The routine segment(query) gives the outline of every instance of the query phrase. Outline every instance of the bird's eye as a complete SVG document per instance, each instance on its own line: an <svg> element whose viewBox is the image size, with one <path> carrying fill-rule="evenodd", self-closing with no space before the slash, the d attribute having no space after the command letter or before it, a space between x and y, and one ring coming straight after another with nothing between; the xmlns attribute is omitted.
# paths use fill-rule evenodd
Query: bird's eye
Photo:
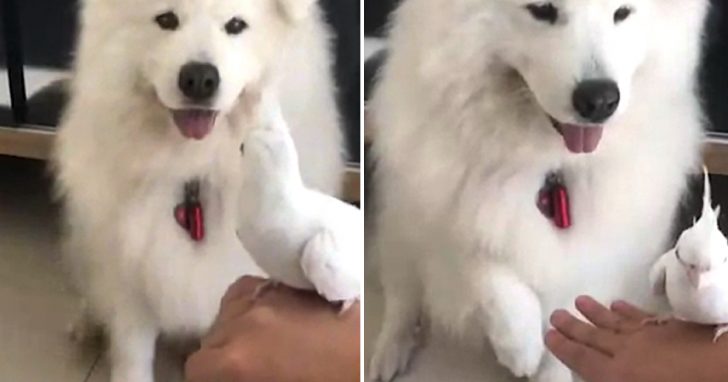
<svg viewBox="0 0 728 382"><path fill-rule="evenodd" d="M675 251L676 258L680 261L682 261L679 250L677 248Z"/></svg>
<svg viewBox="0 0 728 382"><path fill-rule="evenodd" d="M225 24L225 30L227 34L233 35L237 35L241 33L246 29L247 29L248 25L245 21L238 17L234 17Z"/></svg>
<svg viewBox="0 0 728 382"><path fill-rule="evenodd" d="M245 150L245 145L243 142L240 146L240 149L239 147L241 154L243 154L244 156Z"/></svg>
<svg viewBox="0 0 728 382"><path fill-rule="evenodd" d="M161 29L173 31L178 29L180 24L178 16L174 12L170 11L161 14L155 17L155 21Z"/></svg>
<svg viewBox="0 0 728 382"><path fill-rule="evenodd" d="M557 7L550 2L540 2L536 3L533 3L526 5L526 9L529 11L533 18L539 21L546 22L551 24L555 24L559 17L559 11Z"/></svg>
<svg viewBox="0 0 728 382"><path fill-rule="evenodd" d="M614 24L618 24L624 21L632 15L633 11L634 11L632 7L628 6L622 6L615 12L614 17Z"/></svg>
<svg viewBox="0 0 728 382"><path fill-rule="evenodd" d="M697 268L697 266L695 265L691 265L693 264L689 265L689 268L692 270L696 270Z"/></svg>

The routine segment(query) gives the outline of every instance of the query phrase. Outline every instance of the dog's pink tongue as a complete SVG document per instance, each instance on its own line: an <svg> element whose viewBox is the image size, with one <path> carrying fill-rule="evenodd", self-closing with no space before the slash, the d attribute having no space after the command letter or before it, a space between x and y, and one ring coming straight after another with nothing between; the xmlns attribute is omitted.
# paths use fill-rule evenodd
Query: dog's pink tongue
<svg viewBox="0 0 728 382"><path fill-rule="evenodd" d="M595 151L599 144L603 133L603 127L599 126L584 126L568 124L562 124L560 130L566 145L570 152L575 153L591 153Z"/></svg>
<svg viewBox="0 0 728 382"><path fill-rule="evenodd" d="M199 140L201 140L207 136L211 131L216 120L217 112L206 110L176 110L172 112L174 121L177 126L184 137Z"/></svg>

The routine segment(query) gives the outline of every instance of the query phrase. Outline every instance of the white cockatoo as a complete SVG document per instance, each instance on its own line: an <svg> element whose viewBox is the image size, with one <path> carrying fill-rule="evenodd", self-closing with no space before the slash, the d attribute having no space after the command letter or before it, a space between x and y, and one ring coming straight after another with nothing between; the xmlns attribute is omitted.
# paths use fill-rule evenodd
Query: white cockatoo
<svg viewBox="0 0 728 382"><path fill-rule="evenodd" d="M716 325L715 342L728 331L728 242L718 226L720 207L713 209L711 203L711 187L706 169L704 176L705 189L703 199L702 215L692 226L681 234L675 247L663 255L653 267L650 273L650 281L656 293L666 295L672 310L671 314L675 319L707 325Z"/></svg>
<svg viewBox="0 0 728 382"><path fill-rule="evenodd" d="M262 270L266 272L274 283L281 283L296 289L313 290L330 302L342 303L342 311L347 309L361 296L364 242L363 214L358 208L305 186L300 173L297 151L277 102L270 96L264 96L262 102L262 117L258 127L251 131L241 147L241 160L244 176L239 204L238 237Z"/></svg>

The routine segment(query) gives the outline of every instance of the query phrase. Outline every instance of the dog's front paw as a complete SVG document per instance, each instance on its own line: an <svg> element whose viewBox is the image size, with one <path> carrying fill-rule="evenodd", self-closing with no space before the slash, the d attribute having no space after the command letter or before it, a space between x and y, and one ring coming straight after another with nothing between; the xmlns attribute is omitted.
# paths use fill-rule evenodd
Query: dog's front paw
<svg viewBox="0 0 728 382"><path fill-rule="evenodd" d="M543 342L540 335L531 333L522 333L518 336L505 336L492 338L492 344L499 362L510 370L513 375L517 377L531 377L535 376L539 368L545 349Z"/></svg>
<svg viewBox="0 0 728 382"><path fill-rule="evenodd" d="M373 356L370 363L369 374L369 380L373 382L387 382L391 381L398 375L406 372L414 352L418 345L417 336L414 333L401 336L386 336L382 335L379 339Z"/></svg>
<svg viewBox="0 0 728 382"><path fill-rule="evenodd" d="M510 370L515 377L533 377L537 372L545 351L543 337L541 304L538 297L530 287L522 282L518 276L508 269L503 267L494 267L486 279L483 301L488 303L483 306L484 319L487 335L490 340L499 362Z"/></svg>
<svg viewBox="0 0 728 382"><path fill-rule="evenodd" d="M154 377L151 365L120 365L112 361L109 382L154 382Z"/></svg>
<svg viewBox="0 0 728 382"><path fill-rule="evenodd" d="M537 374L530 379L530 382L573 382L574 378L572 372L563 364L551 354L547 352Z"/></svg>

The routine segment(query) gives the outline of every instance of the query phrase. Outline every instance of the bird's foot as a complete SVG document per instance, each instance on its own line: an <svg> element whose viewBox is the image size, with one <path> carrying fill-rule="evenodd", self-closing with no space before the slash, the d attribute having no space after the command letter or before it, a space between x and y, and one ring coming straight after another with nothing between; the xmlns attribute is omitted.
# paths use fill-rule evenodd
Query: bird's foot
<svg viewBox="0 0 728 382"><path fill-rule="evenodd" d="M352 300L348 300L341 302L341 306L339 311L339 315L340 317L346 314L357 301L360 301L357 299L350 299Z"/></svg>
<svg viewBox="0 0 728 382"><path fill-rule="evenodd" d="M256 287L253 293L252 300L255 301L259 299L261 297L267 292L278 287L279 284L280 283L274 280L267 280Z"/></svg>
<svg viewBox="0 0 728 382"><path fill-rule="evenodd" d="M722 336L727 333L728 333L728 324L721 324L723 325L718 325L715 330L715 333L713 341L715 343L717 343Z"/></svg>
<svg viewBox="0 0 728 382"><path fill-rule="evenodd" d="M661 326L665 325L674 318L673 316L668 314L663 314L665 315L660 315L642 320L641 325L644 326L650 326L654 325L657 326Z"/></svg>

